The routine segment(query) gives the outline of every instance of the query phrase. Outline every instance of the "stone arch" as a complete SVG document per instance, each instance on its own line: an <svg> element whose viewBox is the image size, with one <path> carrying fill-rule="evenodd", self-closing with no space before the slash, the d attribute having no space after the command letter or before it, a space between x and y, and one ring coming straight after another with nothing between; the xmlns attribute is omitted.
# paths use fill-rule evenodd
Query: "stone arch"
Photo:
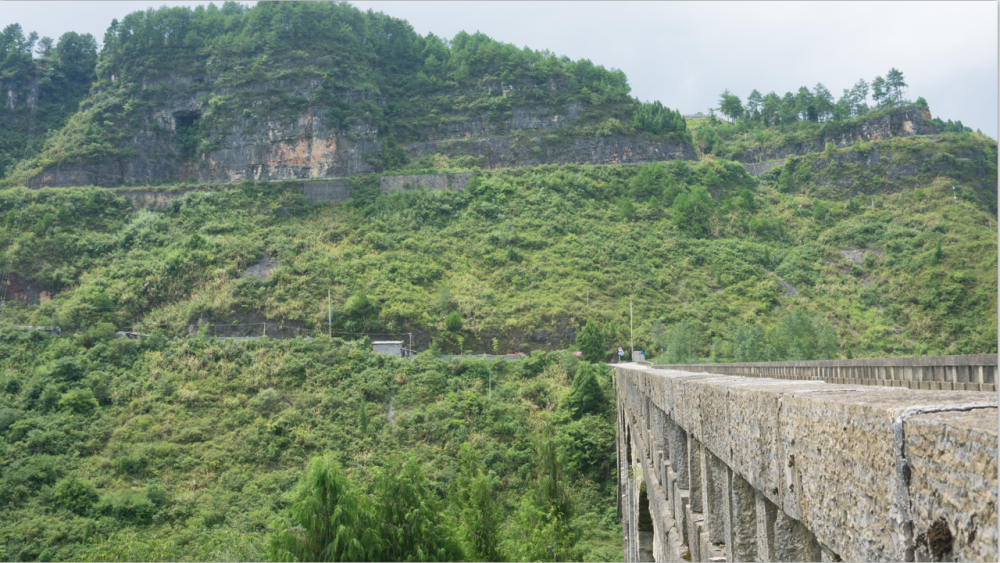
<svg viewBox="0 0 1000 563"><path fill-rule="evenodd" d="M649 562L654 561L654 530L653 521L650 510L645 479L642 479L640 486L638 505L637 529L638 543L638 561L645 562Z"/></svg>

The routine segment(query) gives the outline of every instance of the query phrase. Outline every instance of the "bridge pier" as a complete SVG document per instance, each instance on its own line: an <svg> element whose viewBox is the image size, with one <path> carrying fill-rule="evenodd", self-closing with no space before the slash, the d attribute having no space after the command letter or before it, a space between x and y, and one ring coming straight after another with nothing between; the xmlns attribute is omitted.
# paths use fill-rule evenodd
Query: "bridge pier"
<svg viewBox="0 0 1000 563"><path fill-rule="evenodd" d="M806 561L943 559L995 560L997 552L997 399L992 393L915 391L907 389L830 385L820 381L773 380L661 370L635 364L616 365L615 386L618 404L618 451L625 560L632 561ZM956 535L946 553L933 554L919 526L928 528L940 514ZM979 460L971 477L957 477L948 462L973 457ZM948 452L927 447L935 424L943 435L953 436ZM949 482L948 493L926 491L925 483Z"/></svg>

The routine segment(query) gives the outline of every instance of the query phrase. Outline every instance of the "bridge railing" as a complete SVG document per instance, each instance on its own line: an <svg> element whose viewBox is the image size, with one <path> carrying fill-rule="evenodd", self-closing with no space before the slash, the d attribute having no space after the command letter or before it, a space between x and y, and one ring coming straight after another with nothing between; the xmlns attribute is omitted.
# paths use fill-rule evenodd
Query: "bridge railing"
<svg viewBox="0 0 1000 563"><path fill-rule="evenodd" d="M662 365L652 366L658 368L701 373L796 380L811 380L837 384L874 385L929 390L984 391L997 392L996 374L998 361L997 354L963 355L840 360L744 363Z"/></svg>
<svg viewBox="0 0 1000 563"><path fill-rule="evenodd" d="M625 561L831 561L998 560L998 414L996 393L956 391L952 392L830 384L819 381L754 378L706 373L702 364L683 372L634 363L614 365L618 415L618 463Z"/></svg>

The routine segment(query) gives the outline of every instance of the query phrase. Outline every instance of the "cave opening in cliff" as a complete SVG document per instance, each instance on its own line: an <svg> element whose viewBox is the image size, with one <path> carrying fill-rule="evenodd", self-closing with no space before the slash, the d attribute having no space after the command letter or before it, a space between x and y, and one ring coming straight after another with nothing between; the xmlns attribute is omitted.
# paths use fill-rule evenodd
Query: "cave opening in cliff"
<svg viewBox="0 0 1000 563"><path fill-rule="evenodd" d="M191 159L195 156L199 140L197 123L201 116L200 112L192 111L181 111L173 113L175 138L177 145L178 156L185 160Z"/></svg>

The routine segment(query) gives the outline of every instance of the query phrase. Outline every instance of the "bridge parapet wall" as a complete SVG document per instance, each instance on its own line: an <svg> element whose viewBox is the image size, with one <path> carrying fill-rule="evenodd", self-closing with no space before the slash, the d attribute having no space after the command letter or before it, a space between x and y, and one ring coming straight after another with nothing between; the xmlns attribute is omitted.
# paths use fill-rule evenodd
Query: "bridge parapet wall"
<svg viewBox="0 0 1000 563"><path fill-rule="evenodd" d="M928 390L733 376L662 369L636 364L614 366L618 407L618 449L626 561L675 560L704 561L876 561L953 560L996 561L998 556L997 493L998 412L996 393Z"/></svg>
<svg viewBox="0 0 1000 563"><path fill-rule="evenodd" d="M997 392L996 372L998 363L998 354L965 355L841 360L828 360L789 362L659 365L653 367L664 369L738 376L798 380L815 380L839 384L873 385L928 390L984 391Z"/></svg>

